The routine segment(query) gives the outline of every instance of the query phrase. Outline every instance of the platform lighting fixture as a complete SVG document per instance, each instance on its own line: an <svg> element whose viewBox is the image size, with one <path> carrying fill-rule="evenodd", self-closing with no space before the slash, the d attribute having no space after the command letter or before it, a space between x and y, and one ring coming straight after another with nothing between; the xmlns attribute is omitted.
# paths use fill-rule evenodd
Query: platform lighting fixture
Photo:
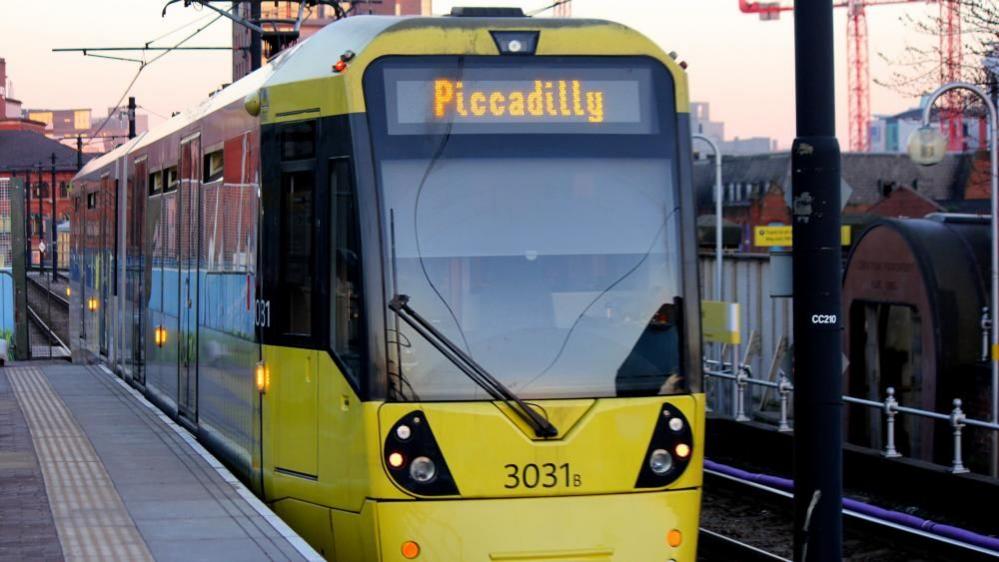
<svg viewBox="0 0 999 562"><path fill-rule="evenodd" d="M999 418L999 332L996 328L996 312L999 301L999 237L997 233L999 210L999 200L997 196L999 183L999 112L987 93L976 85L963 82L946 83L930 94L923 108L922 126L911 134L907 143L907 151L913 161L923 166L936 164L942 161L946 153L947 141L938 129L930 125L931 110L935 101L946 93L956 90L963 90L971 92L981 99L987 109L991 135L990 150L991 172L991 309L989 313L988 323L990 335L991 381L991 421L996 422ZM991 473L994 478L999 475L999 434L993 431L992 452L990 460Z"/></svg>
<svg viewBox="0 0 999 562"><path fill-rule="evenodd" d="M703 135L699 134L695 134L692 139L703 141L711 147L711 151L715 153L715 300L722 300L722 200L724 196L722 189L722 154L716 142Z"/></svg>

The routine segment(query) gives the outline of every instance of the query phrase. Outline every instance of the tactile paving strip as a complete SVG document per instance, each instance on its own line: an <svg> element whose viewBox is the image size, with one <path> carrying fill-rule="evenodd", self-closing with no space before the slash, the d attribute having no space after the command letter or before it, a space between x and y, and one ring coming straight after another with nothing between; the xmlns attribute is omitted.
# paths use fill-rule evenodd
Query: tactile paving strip
<svg viewBox="0 0 999 562"><path fill-rule="evenodd" d="M152 556L93 447L67 408L36 367L20 367L7 369L7 375L29 427L45 482L51 510L65 559L69 561L90 560L153 561Z"/></svg>

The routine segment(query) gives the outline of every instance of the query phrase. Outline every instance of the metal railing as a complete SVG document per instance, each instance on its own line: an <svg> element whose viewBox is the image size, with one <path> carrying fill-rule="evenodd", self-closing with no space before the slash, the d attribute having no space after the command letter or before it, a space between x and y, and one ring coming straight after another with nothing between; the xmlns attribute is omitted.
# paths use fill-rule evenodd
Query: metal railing
<svg viewBox="0 0 999 562"><path fill-rule="evenodd" d="M948 469L955 474L970 472L963 462L962 445L962 429L968 426L999 432L999 423L968 418L963 411L961 399L955 398L952 403L954 407L949 413L940 413L901 405L895 397L895 389L888 386L883 402L844 395L842 399L847 403L880 410L885 419L885 445L880 454L887 458L902 457L896 446L895 434L896 416L901 414L947 422L951 426L953 443L953 457ZM740 364L734 370L731 362L723 362L705 358L704 376L730 381L735 385L734 420L738 422L746 422L752 419L746 415L746 402L747 390L754 386L763 387L775 390L779 397L779 407L778 432L793 432L789 410L789 406L794 387L790 380L782 370L778 370L776 382L753 378L751 369L745 364Z"/></svg>

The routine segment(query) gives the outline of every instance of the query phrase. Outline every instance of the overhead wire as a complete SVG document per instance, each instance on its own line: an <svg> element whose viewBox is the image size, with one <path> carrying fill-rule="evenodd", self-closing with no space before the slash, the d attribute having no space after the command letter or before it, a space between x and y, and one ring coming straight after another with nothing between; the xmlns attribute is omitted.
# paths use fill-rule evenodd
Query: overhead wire
<svg viewBox="0 0 999 562"><path fill-rule="evenodd" d="M202 32L223 17L221 14L216 16L210 21L182 39L167 49L147 61L144 60L139 62L140 66L124 91L113 107L120 108L123 101L128 95L142 73L147 67L159 60ZM106 126L118 111L112 111L102 122L95 132L91 133L87 144L97 140L99 134ZM182 29L195 22L190 22L178 29ZM160 38L147 42L147 45L159 39ZM167 34L171 34L177 31L177 29Z"/></svg>
<svg viewBox="0 0 999 562"><path fill-rule="evenodd" d="M544 7L535 10L528 13L529 16L535 16L557 7L561 5L569 3L572 0L558 0L553 3Z"/></svg>

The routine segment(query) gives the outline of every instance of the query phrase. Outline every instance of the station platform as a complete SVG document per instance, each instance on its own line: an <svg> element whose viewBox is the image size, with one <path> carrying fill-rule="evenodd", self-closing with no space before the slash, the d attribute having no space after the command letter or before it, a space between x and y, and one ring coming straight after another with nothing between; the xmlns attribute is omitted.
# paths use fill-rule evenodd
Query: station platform
<svg viewBox="0 0 999 562"><path fill-rule="evenodd" d="M32 362L10 364L0 370L0 561L27 560L50 561L66 560L191 561L321 560L320 556L181 428L103 367Z"/></svg>

